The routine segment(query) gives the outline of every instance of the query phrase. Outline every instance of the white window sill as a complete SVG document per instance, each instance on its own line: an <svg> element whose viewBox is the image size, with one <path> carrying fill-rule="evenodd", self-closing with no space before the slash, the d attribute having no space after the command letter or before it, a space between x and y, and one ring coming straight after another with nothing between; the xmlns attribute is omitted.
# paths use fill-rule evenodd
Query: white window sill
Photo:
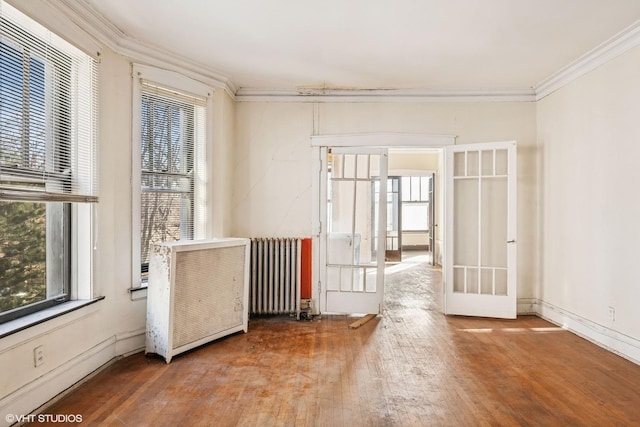
<svg viewBox="0 0 640 427"><path fill-rule="evenodd" d="M8 336L25 330L53 319L80 309L86 306L91 305L105 298L103 297L99 297L89 300L77 300L65 302L19 318L5 323L0 324L0 339L4 338Z"/></svg>

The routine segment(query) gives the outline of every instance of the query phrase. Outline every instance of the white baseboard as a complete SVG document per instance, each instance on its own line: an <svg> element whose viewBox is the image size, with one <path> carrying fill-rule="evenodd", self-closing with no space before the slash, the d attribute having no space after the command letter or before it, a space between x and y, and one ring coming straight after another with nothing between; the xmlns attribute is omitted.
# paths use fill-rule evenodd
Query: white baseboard
<svg viewBox="0 0 640 427"><path fill-rule="evenodd" d="M18 417L29 414L59 398L67 392L76 384L87 378L93 373L117 358L138 352L144 349L144 342L145 330L119 334L100 343L22 387L14 392L0 399L0 427L11 425L10 416Z"/></svg>
<svg viewBox="0 0 640 427"><path fill-rule="evenodd" d="M640 365L640 340L620 333L604 326L600 325L580 316L576 315L544 301L537 300L534 304L537 310L537 315L542 318L549 321L618 355L635 363Z"/></svg>
<svg viewBox="0 0 640 427"><path fill-rule="evenodd" d="M144 350L145 330L120 333L102 342L33 381L0 400L0 413L6 416L0 418L0 427L12 424L5 419L8 414L19 416L28 414L51 401L117 357L129 355ZM586 339L635 363L640 365L640 340L625 335L546 302L531 298L522 298L517 301L519 315L534 314Z"/></svg>
<svg viewBox="0 0 640 427"><path fill-rule="evenodd" d="M517 298L517 315L537 315L537 299L533 298Z"/></svg>
<svg viewBox="0 0 640 427"><path fill-rule="evenodd" d="M145 338L146 330L141 328L141 330L116 334L116 355L125 357L144 350L145 346Z"/></svg>
<svg viewBox="0 0 640 427"><path fill-rule="evenodd" d="M45 374L0 400L0 414L4 415L0 420L0 426L10 426L9 415L18 416L29 414L36 409L87 376L94 371L110 361L115 357L115 336L97 345Z"/></svg>

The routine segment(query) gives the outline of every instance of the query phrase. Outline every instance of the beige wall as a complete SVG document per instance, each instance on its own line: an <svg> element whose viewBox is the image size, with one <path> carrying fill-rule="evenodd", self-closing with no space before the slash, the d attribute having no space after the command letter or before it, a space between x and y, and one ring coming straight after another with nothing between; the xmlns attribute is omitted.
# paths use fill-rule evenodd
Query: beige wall
<svg viewBox="0 0 640 427"><path fill-rule="evenodd" d="M99 66L100 76L100 131L99 154L100 185L99 202L96 207L95 296L104 296L103 300L81 309L0 339L0 414L27 414L93 371L116 357L143 349L146 317L146 299L133 300L130 293L132 270L131 152L132 136L132 66L131 61L104 48ZM231 173L234 153L234 101L222 90L214 92L213 122L214 127L211 174L216 184L209 189L212 196L210 201L216 212L211 221L210 235L222 236L229 233L232 220L231 197L233 190ZM33 363L33 348L43 346L45 364L36 368ZM4 416L0 416L0 426L5 425Z"/></svg>
<svg viewBox="0 0 640 427"><path fill-rule="evenodd" d="M211 203L213 213L208 231L211 236L310 236L312 228L312 152L309 138L314 135L383 132L453 134L458 144L511 140L518 141L518 297L538 300L544 315L547 308L562 315L555 319L575 319L587 323L605 339L613 337L640 349L640 314L635 303L640 300L640 269L635 266L640 238L640 201L634 184L640 180L640 73L640 48L635 48L536 103L493 102L483 103L296 103L234 102L222 89L214 93ZM133 300L128 290L131 284L131 146L132 86L131 61L104 48L100 65L100 202L96 208L95 294L106 298L90 306L0 339L0 413L25 414L115 357L142 349L144 341L146 299ZM46 362L38 368L33 368L33 348L42 345ZM609 307L615 308L615 322L608 317Z"/></svg>
<svg viewBox="0 0 640 427"><path fill-rule="evenodd" d="M310 235L311 225L311 171L312 157L309 137L313 134L313 104L281 103L247 103L241 102L236 104L235 140L236 148L233 168L234 178L232 205L233 217L232 234L237 236L256 237L302 237Z"/></svg>
<svg viewBox="0 0 640 427"><path fill-rule="evenodd" d="M214 146L211 153L210 174L212 178L212 201L210 208L212 215L211 227L208 231L208 235L218 237L231 236L233 217L232 205L233 185L229 185L233 174L233 166L235 162L235 103L225 91L218 90L214 93L213 130Z"/></svg>
<svg viewBox="0 0 640 427"><path fill-rule="evenodd" d="M537 279L536 204L536 103L340 103L291 103L239 102L236 106L236 143L235 184L233 202L234 219L233 234L244 236L310 236L312 231L311 216L312 157L309 137L315 135L383 132L408 133L451 134L457 136L457 143L465 143L516 140L518 144L518 251L518 297L533 298Z"/></svg>
<svg viewBox="0 0 640 427"><path fill-rule="evenodd" d="M526 202L535 199L535 160L531 155L535 150L535 105L530 103L428 104L378 104L236 103L221 89L214 93L213 134L211 203L213 208L210 231L211 235L266 236L278 235L307 236L311 234L311 159L310 136L314 134L391 131L456 134L460 143L518 139L521 170L519 189L520 200L521 260L518 267L521 296L531 296L535 277L535 234L527 231L536 227L535 211ZM100 202L97 207L96 280L95 294L106 298L93 305L0 340L0 366L4 367L0 376L0 410L27 413L113 358L142 348L144 341L146 299L133 300L128 290L131 284L131 144L132 84L130 60L103 49L100 66ZM45 364L37 368L32 367L33 347L44 346Z"/></svg>
<svg viewBox="0 0 640 427"><path fill-rule="evenodd" d="M640 199L637 188L640 177L640 75L640 48L635 48L538 102L538 143L540 155L540 184L541 278L538 296L542 302L608 329L607 334L623 334L636 340L640 339L640 311L637 304L640 299L640 269L638 265L638 243L640 239ZM608 307L615 308L615 321L609 320Z"/></svg>

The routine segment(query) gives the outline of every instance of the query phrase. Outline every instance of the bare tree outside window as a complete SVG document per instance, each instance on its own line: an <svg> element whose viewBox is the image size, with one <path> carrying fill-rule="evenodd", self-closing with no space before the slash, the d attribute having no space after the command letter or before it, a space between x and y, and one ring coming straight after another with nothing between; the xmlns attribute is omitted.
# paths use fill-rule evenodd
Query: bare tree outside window
<svg viewBox="0 0 640 427"><path fill-rule="evenodd" d="M163 95L143 92L141 99L141 159L142 181L141 208L141 248L142 278L146 280L150 246L155 243L193 238L193 225L194 161L193 157L194 137L194 105Z"/></svg>
<svg viewBox="0 0 640 427"><path fill-rule="evenodd" d="M0 201L0 266L0 313L46 299L46 211L44 203L28 203Z"/></svg>
<svg viewBox="0 0 640 427"><path fill-rule="evenodd" d="M68 301L71 297L72 240L71 235L72 223L76 230L85 227L73 222L73 215L87 216L72 209L75 204L97 203L96 149L97 143L97 65L92 58L63 40L56 37L9 5L2 2L0 9L0 324Z"/></svg>

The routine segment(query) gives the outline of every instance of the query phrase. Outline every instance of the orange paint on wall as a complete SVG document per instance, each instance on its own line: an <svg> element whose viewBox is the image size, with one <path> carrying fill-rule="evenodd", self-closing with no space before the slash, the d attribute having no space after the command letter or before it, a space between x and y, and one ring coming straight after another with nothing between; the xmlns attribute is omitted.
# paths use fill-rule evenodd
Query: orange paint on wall
<svg viewBox="0 0 640 427"><path fill-rule="evenodd" d="M302 239L301 262L301 288L300 290L302 299L310 299L312 296L312 238Z"/></svg>

